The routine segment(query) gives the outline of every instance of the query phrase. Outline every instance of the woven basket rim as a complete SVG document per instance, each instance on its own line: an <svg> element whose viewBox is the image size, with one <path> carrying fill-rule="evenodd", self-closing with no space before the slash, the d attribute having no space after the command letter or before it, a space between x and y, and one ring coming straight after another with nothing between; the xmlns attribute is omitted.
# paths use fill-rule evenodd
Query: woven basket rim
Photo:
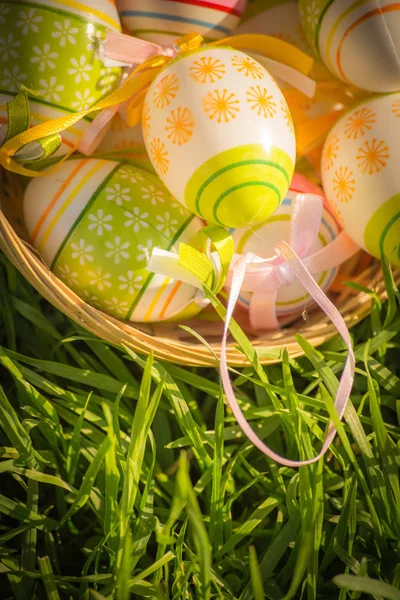
<svg viewBox="0 0 400 600"><path fill-rule="evenodd" d="M209 341L209 347L200 343L194 338L190 341L171 336L172 326L167 327L156 324L151 327L118 320L87 304L54 275L44 263L36 251L19 237L4 212L0 208L0 248L13 264L43 297L86 330L116 347L125 346L137 353L146 354L152 351L157 359L184 366L211 367L217 366L220 347L219 342ZM286 348L290 356L294 358L304 354L296 339L296 333L300 332L315 348L338 334L333 325L321 311L312 311L308 324L298 320L288 328L265 334L251 340L261 364L266 365L280 362L280 350ZM347 288L342 299L339 298L337 305L348 327L352 327L367 316L371 310L372 300L368 293ZM360 283L372 287L381 300L387 298L380 262L375 260L355 278ZM227 349L227 358L230 366L241 367L250 365L247 359L234 342L230 342ZM395 281L400 283L400 269L395 269Z"/></svg>

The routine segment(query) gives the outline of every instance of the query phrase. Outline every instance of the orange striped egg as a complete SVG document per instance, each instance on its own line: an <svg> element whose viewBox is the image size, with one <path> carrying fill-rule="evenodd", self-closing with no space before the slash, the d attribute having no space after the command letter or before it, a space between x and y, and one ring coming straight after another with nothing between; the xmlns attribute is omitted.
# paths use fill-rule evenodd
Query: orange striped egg
<svg viewBox="0 0 400 600"><path fill-rule="evenodd" d="M76 159L64 163L49 174L32 180L27 187L24 199L24 214L26 226L33 244L54 273L77 294L90 304L115 317L138 322L151 322L190 317L202 310L196 302L196 288L164 276L153 274L146 269L153 247L176 251L180 242L190 243L202 226L201 220L190 214L172 198L156 176L129 165L101 159Z"/></svg>
<svg viewBox="0 0 400 600"><path fill-rule="evenodd" d="M230 36L238 24L247 4L247 0L117 0L117 5L123 26L134 36L165 46L172 45L183 35L194 31L202 35L206 42Z"/></svg>
<svg viewBox="0 0 400 600"><path fill-rule="evenodd" d="M32 126L88 108L110 92L119 83L120 67L106 67L100 56L100 44L107 30L120 31L119 16L113 0L32 0L17 1L5 0L0 3L0 121L3 133L7 130L8 115L6 103L13 99L23 86L28 89ZM61 146L55 156L63 156L76 146L93 118L88 115L63 133Z"/></svg>
<svg viewBox="0 0 400 600"><path fill-rule="evenodd" d="M393 0L315 0L299 0L299 4L303 26L309 41L327 67L337 76L344 81L367 91L384 92L400 91L400 2Z"/></svg>

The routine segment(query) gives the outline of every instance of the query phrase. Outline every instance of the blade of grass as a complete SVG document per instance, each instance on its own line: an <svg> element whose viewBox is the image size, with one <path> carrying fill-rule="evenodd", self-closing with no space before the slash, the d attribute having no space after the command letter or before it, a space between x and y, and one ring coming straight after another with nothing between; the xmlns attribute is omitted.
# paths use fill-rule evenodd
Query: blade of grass
<svg viewBox="0 0 400 600"><path fill-rule="evenodd" d="M209 535L210 543L217 552L222 547L223 541L223 528L222 524L223 520L224 489L221 484L222 480L223 461L224 455L224 401L223 396L221 393L216 406L215 421L215 435L213 461L210 514L210 522Z"/></svg>
<svg viewBox="0 0 400 600"><path fill-rule="evenodd" d="M160 400L165 388L165 380L161 380L150 401L150 395L152 379L153 357L151 353L146 362L139 394L139 399L136 408L131 433L131 440L126 459L127 465L123 487L119 513L120 514L119 525L120 544L123 548L124 538L132 515L138 489L140 474L144 456L147 436ZM121 562L122 556L121 552L119 552L116 563L116 572L119 570Z"/></svg>
<svg viewBox="0 0 400 600"><path fill-rule="evenodd" d="M139 561L145 554L149 540L156 527L157 520L154 514L154 472L156 457L156 446L154 438L150 429L149 438L153 454L153 459L146 482L140 505L138 518L135 524L133 535L134 540L132 550L132 568L135 568Z"/></svg>
<svg viewBox="0 0 400 600"><path fill-rule="evenodd" d="M37 467L38 463L34 454L32 446L32 442L29 434L22 425L18 417L16 412L8 400L0 384L0 423L3 430L18 453L21 456L28 466Z"/></svg>
<svg viewBox="0 0 400 600"><path fill-rule="evenodd" d="M95 373L87 369L81 369L64 364L44 360L32 359L26 356L8 350L6 351L3 349L7 356L23 363L37 368L46 373L50 373L57 376L68 380L115 394L118 394L122 387L122 384L112 377L103 374ZM137 399L138 395L137 390L131 386L127 386L125 392L127 398Z"/></svg>
<svg viewBox="0 0 400 600"><path fill-rule="evenodd" d="M199 576L201 588L199 591L199 597L203 600L209 600L211 596L211 550L206 528L204 524L200 508L189 477L189 467L186 456L183 452L180 457L179 468L177 474L177 485L180 490L181 497L186 497L186 508L194 533L194 539L200 572Z"/></svg>
<svg viewBox="0 0 400 600"><path fill-rule="evenodd" d="M21 570L33 571L35 567L37 539L37 529L33 527L25 531L22 537L21 560ZM38 512L38 507L39 487L37 482L33 480L28 480L27 503L27 508L36 513ZM33 587L33 581L29 579L25 579L24 582L25 591L29 594Z"/></svg>
<svg viewBox="0 0 400 600"><path fill-rule="evenodd" d="M95 455L85 474L81 485L71 506L61 520L61 525L65 524L67 520L71 518L74 514L83 508L89 499L94 483L99 472L102 467L111 442L107 436L103 441Z"/></svg>
<svg viewBox="0 0 400 600"><path fill-rule="evenodd" d="M249 559L251 582L253 592L254 600L264 600L265 598L262 580L256 553L254 546L250 546L249 551Z"/></svg>
<svg viewBox="0 0 400 600"><path fill-rule="evenodd" d="M343 587L355 592L362 592L371 595L389 600L400 600L400 591L389 584L382 581L375 580L368 577L361 577L350 575L346 575L338 575L333 578L333 582L339 587Z"/></svg>
<svg viewBox="0 0 400 600"><path fill-rule="evenodd" d="M73 484L75 480L77 468L80 456L81 448L80 440L82 427L85 419L86 412L90 402L92 393L90 392L87 397L87 399L82 411L75 423L72 433L69 445L68 445L66 461L66 470L68 474L69 483Z"/></svg>
<svg viewBox="0 0 400 600"><path fill-rule="evenodd" d="M42 557L43 558L38 557L38 563L40 572L42 576L43 585L44 585L47 597L48 600L60 600L60 597L58 593L56 582L55 582L50 560L48 556Z"/></svg>
<svg viewBox="0 0 400 600"><path fill-rule="evenodd" d="M105 536L110 536L110 544L115 552L118 547L117 525L118 517L117 511L118 505L118 496L120 477L120 473L117 466L116 445L116 433L114 429L114 417L108 405L103 402L103 410L106 422L108 427L107 434L109 441L109 447L105 456L105 507L104 522L103 526Z"/></svg>
<svg viewBox="0 0 400 600"><path fill-rule="evenodd" d="M277 508L279 504L279 500L273 497L269 497L260 504L245 521L237 528L235 532L219 551L216 554L216 558L220 558L232 550L242 539L250 534L254 529L260 525L263 521L273 510Z"/></svg>

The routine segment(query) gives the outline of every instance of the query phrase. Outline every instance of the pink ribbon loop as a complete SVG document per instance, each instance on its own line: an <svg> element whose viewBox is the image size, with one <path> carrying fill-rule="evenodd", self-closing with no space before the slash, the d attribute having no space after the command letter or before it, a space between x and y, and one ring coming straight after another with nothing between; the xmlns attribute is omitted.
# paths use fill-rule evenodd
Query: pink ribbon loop
<svg viewBox="0 0 400 600"><path fill-rule="evenodd" d="M290 244L282 240L275 248L276 255L268 259L263 259L251 253L244 255L235 255L228 277L228 284L230 288L220 356L220 372L223 388L229 405L239 425L247 437L262 453L283 466L296 467L308 465L316 462L326 453L336 434L333 422L329 423L321 451L313 458L302 461L291 460L279 455L269 448L257 435L247 421L236 399L229 375L226 352L229 327L241 290L253 292L250 307L250 322L254 329L274 329L279 326L275 309L277 295L279 288L297 279L332 322L345 342L348 349L348 354L339 384L334 404L339 420L343 418L354 380L355 358L348 329L340 313L313 278L312 274L338 266L357 252L360 248L343 232L330 244L313 254L309 255L319 231L322 214L323 200L320 196L298 194L293 202Z"/></svg>
<svg viewBox="0 0 400 600"><path fill-rule="evenodd" d="M351 240L345 232L341 232L335 240L313 254L309 254L318 236L321 222L323 206L323 198L315 194L297 194L292 206L290 241L290 246L303 262L310 273L316 274L337 267L359 251L359 247ZM241 291L252 293L249 311L250 322L253 328L261 330L275 329L279 326L276 312L276 304L272 301L281 287L292 284L296 277L291 265L284 256L278 253L270 258L264 259L252 253L248 253L246 270L241 285ZM234 271L236 263L239 259L239 255L235 255L233 259L226 283L228 289L232 284ZM264 309L260 308L262 296L266 302Z"/></svg>
<svg viewBox="0 0 400 600"><path fill-rule="evenodd" d="M148 59L160 55L174 58L177 54L179 50L177 46L166 47L121 33L107 30L105 39L101 47L101 58L106 65L108 61L113 61L113 65L120 62L120 66L131 68L142 63ZM111 120L119 110L124 119L124 105L116 105L102 111L94 120L83 135L78 146L78 151L87 156L94 152L104 137L107 131Z"/></svg>
<svg viewBox="0 0 400 600"><path fill-rule="evenodd" d="M220 372L223 388L229 405L234 416L245 435L264 454L281 465L289 467L297 467L309 465L315 463L326 453L336 434L336 429L333 422L329 423L324 441L320 452L313 458L301 461L291 460L279 455L269 448L256 434L246 419L236 399L235 393L229 375L226 352L229 327L246 274L248 255L243 255L236 262L233 269L231 284L220 354ZM343 417L351 391L354 379L355 365L355 358L348 329L342 317L337 309L317 284L309 271L304 265L301 259L286 242L282 242L275 247L277 255L288 263L294 274L332 322L344 340L348 349L348 354L339 384L334 404L339 420ZM256 296L257 310L262 310L262 296ZM270 301L273 299L273 293L265 297Z"/></svg>
<svg viewBox="0 0 400 600"><path fill-rule="evenodd" d="M132 66L137 65L152 57L160 55L172 57L176 57L177 51L176 46L166 47L125 34L108 30L102 46L102 50L103 58L110 59Z"/></svg>

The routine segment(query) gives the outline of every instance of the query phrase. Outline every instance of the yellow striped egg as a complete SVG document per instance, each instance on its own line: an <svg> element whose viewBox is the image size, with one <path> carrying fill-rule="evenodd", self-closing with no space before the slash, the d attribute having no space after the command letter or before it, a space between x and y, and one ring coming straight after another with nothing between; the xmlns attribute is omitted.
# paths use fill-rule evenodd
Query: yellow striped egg
<svg viewBox="0 0 400 600"><path fill-rule="evenodd" d="M8 119L6 104L20 91L22 85L28 88L32 126L88 108L110 92L117 85L120 75L120 67L105 67L100 55L100 44L107 30L120 31L119 17L113 0L40 0L36 2L31 0L17 1L7 0L0 3L0 121L4 135ZM63 133L61 146L55 156L63 156L77 145L93 117L86 117Z"/></svg>
<svg viewBox="0 0 400 600"><path fill-rule="evenodd" d="M351 238L373 256L380 259L382 250L386 257L395 264L400 265L400 180L398 171L400 162L400 92L372 98L352 109L332 129L325 143L322 158L321 170L323 185L328 201Z"/></svg>
<svg viewBox="0 0 400 600"><path fill-rule="evenodd" d="M150 322L191 317L201 309L196 302L196 288L164 276L155 275L146 269L153 247L174 251L180 242L190 243L202 226L201 220L190 214L172 198L156 176L129 165L101 159L75 159L66 162L49 174L32 180L27 187L24 199L24 214L26 226L32 242L53 272L75 292L90 304L116 317L137 322Z"/></svg>
<svg viewBox="0 0 400 600"><path fill-rule="evenodd" d="M298 193L318 193L318 188L301 176L296 174L289 190L279 208L265 223L250 228L230 230L235 243L235 252L241 254L251 252L263 258L269 258L275 255L274 246L281 241L290 242L291 218L293 201ZM313 302L309 295L301 284L296 279L294 282L279 289L276 302L276 310L277 316L283 317L301 312ZM339 225L328 209L324 206L318 237L311 249L310 255L326 246L336 238L340 231ZM323 290L327 291L333 282L337 272L337 267L312 276ZM240 304L245 308L250 305L251 293L242 292L240 296Z"/></svg>
<svg viewBox="0 0 400 600"><path fill-rule="evenodd" d="M230 36L238 24L247 4L247 0L121 0L117 0L117 5L123 26L134 36L165 46L173 45L182 35L195 31L201 35L206 41L210 41Z"/></svg>
<svg viewBox="0 0 400 600"><path fill-rule="evenodd" d="M303 26L310 43L332 73L344 81L367 91L384 92L400 91L400 3L393 0L315 0L299 0L299 4Z"/></svg>
<svg viewBox="0 0 400 600"><path fill-rule="evenodd" d="M206 47L179 55L160 72L149 89L145 99L142 122L146 146L156 171L172 194L190 211L210 222L229 227L242 227L265 221L276 209L283 199L292 177L295 159L295 139L292 118L286 102L277 84L263 66L244 53L227 47Z"/></svg>
<svg viewBox="0 0 400 600"><path fill-rule="evenodd" d="M128 127L121 116L118 113L112 120L110 126L101 143L96 150L96 154L107 155L107 158L115 160L122 160L130 164L154 173L153 165L150 160L145 146L142 132L142 128L140 124L132 127Z"/></svg>

